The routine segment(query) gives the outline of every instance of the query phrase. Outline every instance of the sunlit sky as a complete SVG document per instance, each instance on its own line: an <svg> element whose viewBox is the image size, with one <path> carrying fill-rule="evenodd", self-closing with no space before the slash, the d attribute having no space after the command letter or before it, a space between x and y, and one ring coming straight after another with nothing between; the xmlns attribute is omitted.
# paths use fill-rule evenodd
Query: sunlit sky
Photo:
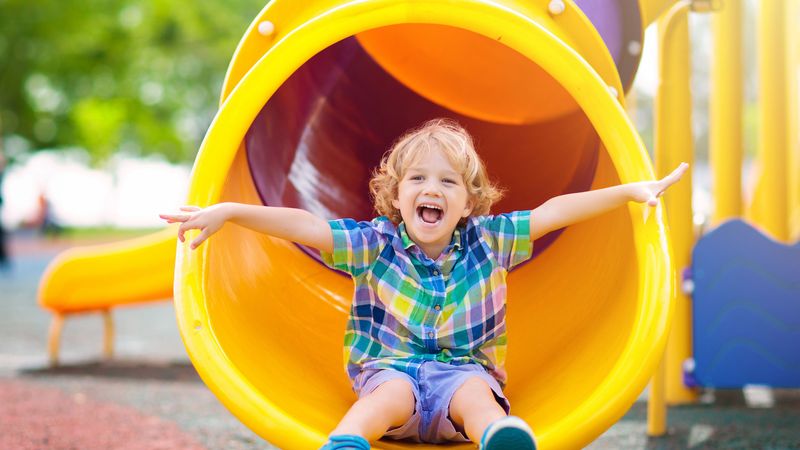
<svg viewBox="0 0 800 450"><path fill-rule="evenodd" d="M15 228L31 221L37 214L39 194L43 192L50 202L53 216L58 224L81 227L100 226L114 226L124 228L147 228L161 225L157 213L171 211L184 202L188 188L190 167L170 164L159 159L139 159L117 155L103 170L88 167L81 155L73 152L40 151L32 155L22 163L9 169L5 177L3 188L3 223L8 227Z"/></svg>

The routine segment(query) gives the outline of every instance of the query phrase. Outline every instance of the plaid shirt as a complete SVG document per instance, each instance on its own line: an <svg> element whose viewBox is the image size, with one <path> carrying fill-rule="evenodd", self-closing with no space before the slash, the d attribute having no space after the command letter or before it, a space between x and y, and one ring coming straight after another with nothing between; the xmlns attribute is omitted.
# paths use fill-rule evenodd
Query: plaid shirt
<svg viewBox="0 0 800 450"><path fill-rule="evenodd" d="M455 229L452 241L434 262L408 237L403 222L397 227L386 217L359 222L350 219L330 220L334 243L333 252L322 254L325 263L352 276L355 284L355 292L345 336L345 360L348 374L352 380L363 369L396 369L415 377L421 362L432 360L458 365L472 362L482 364L501 384L506 382L504 367L507 343L505 320L506 306L506 275L508 270L530 258L532 249L530 237L530 211L519 211L514 213L469 218L466 226Z"/></svg>

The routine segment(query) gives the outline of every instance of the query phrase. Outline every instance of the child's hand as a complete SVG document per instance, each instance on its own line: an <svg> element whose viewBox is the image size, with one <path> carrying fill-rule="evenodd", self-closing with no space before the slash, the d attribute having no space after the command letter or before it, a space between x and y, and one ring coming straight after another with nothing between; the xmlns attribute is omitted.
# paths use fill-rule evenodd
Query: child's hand
<svg viewBox="0 0 800 450"><path fill-rule="evenodd" d="M186 231L193 229L197 229L201 230L200 234L191 242L190 246L191 250L196 248L224 225L227 219L226 213L222 204L217 204L204 209L194 206L184 206L179 209L185 213L179 214L160 214L159 217L170 223L181 222L178 232L178 237L181 242L185 241L184 235Z"/></svg>
<svg viewBox="0 0 800 450"><path fill-rule="evenodd" d="M649 206L655 207L658 203L658 198L672 185L679 181L690 166L684 162L679 165L674 171L665 177L658 181L640 182L631 184L631 200L640 203L645 203Z"/></svg>

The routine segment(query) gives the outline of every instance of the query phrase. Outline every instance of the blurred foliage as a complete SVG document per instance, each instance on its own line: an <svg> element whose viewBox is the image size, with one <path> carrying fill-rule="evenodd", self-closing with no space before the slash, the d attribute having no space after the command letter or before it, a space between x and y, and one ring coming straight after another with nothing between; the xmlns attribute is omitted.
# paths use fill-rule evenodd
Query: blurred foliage
<svg viewBox="0 0 800 450"><path fill-rule="evenodd" d="M191 161L218 105L218 96L228 63L241 36L265 3L253 0L196 1L154 0L139 2L88 0L0 0L0 124L3 138L10 153L43 148L85 147L97 163L118 151L144 155L158 153L173 161Z"/></svg>
<svg viewBox="0 0 800 450"><path fill-rule="evenodd" d="M93 243L106 242L112 242L122 239L134 238L147 235L162 230L162 227L154 228L122 228L111 226L97 226L95 227L65 227L61 229L55 237L77 241L89 241Z"/></svg>

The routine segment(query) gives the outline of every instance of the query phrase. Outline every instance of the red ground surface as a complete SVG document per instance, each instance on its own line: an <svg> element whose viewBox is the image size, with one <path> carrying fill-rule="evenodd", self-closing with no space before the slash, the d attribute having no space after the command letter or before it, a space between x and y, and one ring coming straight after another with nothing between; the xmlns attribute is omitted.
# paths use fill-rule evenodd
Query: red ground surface
<svg viewBox="0 0 800 450"><path fill-rule="evenodd" d="M95 401L84 394L69 395L59 390L16 380L0 380L0 449L29 450L49 449L56 450L93 450L98 449L139 450L143 449L156 450L167 449L206 450L190 436L183 432L174 424L157 417L145 415L131 408Z"/></svg>

